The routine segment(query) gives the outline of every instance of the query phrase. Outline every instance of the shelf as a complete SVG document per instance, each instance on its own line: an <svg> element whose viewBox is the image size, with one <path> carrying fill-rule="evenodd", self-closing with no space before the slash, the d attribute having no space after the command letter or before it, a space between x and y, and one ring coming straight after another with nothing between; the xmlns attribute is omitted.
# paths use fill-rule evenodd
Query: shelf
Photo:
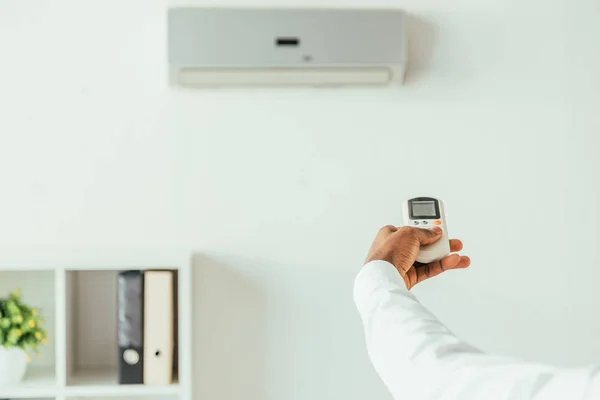
<svg viewBox="0 0 600 400"><path fill-rule="evenodd" d="M48 397L54 397L56 394L57 388L54 371L50 368L35 368L31 367L28 371L23 381L19 384L13 387L5 387L0 389L0 398L20 399L24 399Z"/></svg>
<svg viewBox="0 0 600 400"><path fill-rule="evenodd" d="M82 371L71 377L69 384L66 389L66 395L69 397L96 397L105 396L109 397L124 396L164 396L177 395L180 389L177 381L173 384L166 386L134 385L119 385L117 381L118 374L115 370L97 369Z"/></svg>
<svg viewBox="0 0 600 400"><path fill-rule="evenodd" d="M48 336L47 344L40 348L40 358L34 358L23 381L11 387L0 386L0 399L57 400L120 400L127 399L150 400L192 400L191 319L191 273L189 252L174 248L120 247L76 247L44 246L0 247L0 298L20 288L24 302L37 308L44 318ZM118 384L117 307L117 278L120 270L175 269L183 279L178 280L177 315L177 328L178 350L175 356L176 369L179 380L167 386L140 385L122 385Z"/></svg>

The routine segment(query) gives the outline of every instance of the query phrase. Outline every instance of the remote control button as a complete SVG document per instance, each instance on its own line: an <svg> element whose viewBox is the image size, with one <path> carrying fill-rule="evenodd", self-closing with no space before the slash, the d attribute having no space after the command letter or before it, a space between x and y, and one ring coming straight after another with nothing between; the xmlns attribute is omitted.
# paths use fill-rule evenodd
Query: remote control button
<svg viewBox="0 0 600 400"><path fill-rule="evenodd" d="M425 225L429 224L428 223L428 221L423 221L422 223Z"/></svg>
<svg viewBox="0 0 600 400"><path fill-rule="evenodd" d="M434 223L436 225L441 225L441 221L439 220L435 220Z"/></svg>
<svg viewBox="0 0 600 400"><path fill-rule="evenodd" d="M419 225L419 222L418 221L414 221L414 225Z"/></svg>

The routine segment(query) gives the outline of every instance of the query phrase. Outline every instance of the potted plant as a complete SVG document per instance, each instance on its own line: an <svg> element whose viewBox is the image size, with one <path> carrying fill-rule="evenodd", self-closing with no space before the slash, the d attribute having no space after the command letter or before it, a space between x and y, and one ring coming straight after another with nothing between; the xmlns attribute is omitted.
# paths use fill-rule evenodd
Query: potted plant
<svg viewBox="0 0 600 400"><path fill-rule="evenodd" d="M21 293L17 290L7 298L0 298L0 387L6 386L20 382L23 378L27 368L27 363L32 359L31 354L39 355L38 345L47 343L47 334L43 326L43 320L36 309L28 306L21 301Z"/></svg>

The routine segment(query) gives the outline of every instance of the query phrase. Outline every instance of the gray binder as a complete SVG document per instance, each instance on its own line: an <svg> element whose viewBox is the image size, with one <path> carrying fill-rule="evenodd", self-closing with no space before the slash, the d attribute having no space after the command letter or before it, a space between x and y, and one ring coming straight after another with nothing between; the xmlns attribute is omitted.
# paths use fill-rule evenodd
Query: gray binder
<svg viewBox="0 0 600 400"><path fill-rule="evenodd" d="M143 271L125 271L118 274L118 350L119 354L118 371L118 378L119 384L143 384L143 340L144 334L143 329L144 323L143 319L144 313L144 278Z"/></svg>

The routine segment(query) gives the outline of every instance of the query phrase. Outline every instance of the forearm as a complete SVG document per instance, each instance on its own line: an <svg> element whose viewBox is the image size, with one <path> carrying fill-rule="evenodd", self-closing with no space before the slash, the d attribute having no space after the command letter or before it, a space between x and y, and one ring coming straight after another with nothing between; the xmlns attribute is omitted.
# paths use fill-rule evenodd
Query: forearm
<svg viewBox="0 0 600 400"><path fill-rule="evenodd" d="M600 378L593 376L593 370L563 371L547 366L521 362L517 360L487 355L460 340L424 307L416 299L405 287L403 280L391 264L380 261L367 264L357 277L355 285L355 300L364 324L368 352L375 368L396 399L427 400L449 399L472 400L530 400L561 399L566 398L574 400L600 398Z"/></svg>

